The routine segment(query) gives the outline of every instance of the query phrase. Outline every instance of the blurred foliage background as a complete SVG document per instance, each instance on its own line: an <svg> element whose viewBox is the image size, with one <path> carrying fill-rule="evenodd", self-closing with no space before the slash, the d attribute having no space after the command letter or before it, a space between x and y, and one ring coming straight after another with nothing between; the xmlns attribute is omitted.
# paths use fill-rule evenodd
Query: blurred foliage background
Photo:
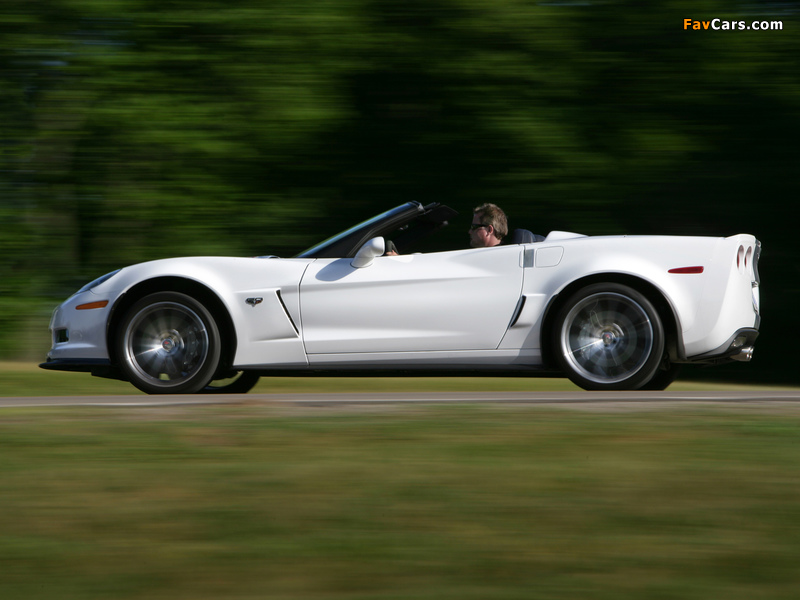
<svg viewBox="0 0 800 600"><path fill-rule="evenodd" d="M513 224L544 233L559 228L589 234L755 234L764 244L761 266L764 321L753 364L705 373L766 382L795 381L789 333L779 325L791 322L800 297L800 269L792 242L798 209L797 140L800 133L800 2L633 1L413 0L300 0L289 4L263 0L3 0L0 10L0 359L41 361L49 345L47 325L51 310L82 284L120 266L162 257L203 254L290 256L357 221L408 200L446 202L463 215L448 231L453 247L466 246L471 207L488 200L502 205ZM685 31L683 19L782 20L782 31Z"/></svg>

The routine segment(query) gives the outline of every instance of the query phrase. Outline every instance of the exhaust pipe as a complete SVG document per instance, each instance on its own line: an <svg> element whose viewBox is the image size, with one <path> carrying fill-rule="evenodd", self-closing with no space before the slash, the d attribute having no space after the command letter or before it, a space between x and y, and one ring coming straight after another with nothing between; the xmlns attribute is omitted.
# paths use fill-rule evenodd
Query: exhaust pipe
<svg viewBox="0 0 800 600"><path fill-rule="evenodd" d="M735 354L730 357L734 360L744 362L748 362L752 359L754 348L751 346L741 348L738 354Z"/></svg>

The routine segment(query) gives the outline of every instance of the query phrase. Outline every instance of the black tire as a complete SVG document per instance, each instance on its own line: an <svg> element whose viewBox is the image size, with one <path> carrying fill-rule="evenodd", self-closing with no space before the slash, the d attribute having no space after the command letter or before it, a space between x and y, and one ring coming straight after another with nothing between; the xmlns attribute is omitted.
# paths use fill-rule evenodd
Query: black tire
<svg viewBox="0 0 800 600"><path fill-rule="evenodd" d="M237 371L229 373L229 377L212 380L202 391L202 393L213 393L218 394L222 393L237 394L247 393L256 385L260 378L259 373L254 371Z"/></svg>
<svg viewBox="0 0 800 600"><path fill-rule="evenodd" d="M558 310L552 335L552 345L558 365L575 384L587 390L636 390L644 388L658 373L664 353L665 341L663 326L657 310L643 294L628 286L612 283L601 283L587 286L574 293Z"/></svg>
<svg viewBox="0 0 800 600"><path fill-rule="evenodd" d="M651 380L640 388L640 390L659 391L663 391L672 384L680 373L682 365L676 364L670 364L668 368L664 369L663 367L658 370Z"/></svg>
<svg viewBox="0 0 800 600"><path fill-rule="evenodd" d="M117 333L116 348L121 369L128 380L139 389L149 394L163 394L196 393L204 389L212 379L220 361L221 343L219 330L211 313L198 301L184 294L173 292L158 292L142 298L128 310Z"/></svg>

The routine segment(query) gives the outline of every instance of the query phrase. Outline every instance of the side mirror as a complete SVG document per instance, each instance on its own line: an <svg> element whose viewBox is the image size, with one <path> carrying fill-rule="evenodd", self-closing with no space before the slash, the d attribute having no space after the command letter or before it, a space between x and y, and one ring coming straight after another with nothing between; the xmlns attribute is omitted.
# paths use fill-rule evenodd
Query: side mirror
<svg viewBox="0 0 800 600"><path fill-rule="evenodd" d="M358 250L356 255L351 262L351 266L355 268L362 268L370 266L373 262L375 257L382 256L385 251L385 241L383 237L377 237L371 239L367 242Z"/></svg>

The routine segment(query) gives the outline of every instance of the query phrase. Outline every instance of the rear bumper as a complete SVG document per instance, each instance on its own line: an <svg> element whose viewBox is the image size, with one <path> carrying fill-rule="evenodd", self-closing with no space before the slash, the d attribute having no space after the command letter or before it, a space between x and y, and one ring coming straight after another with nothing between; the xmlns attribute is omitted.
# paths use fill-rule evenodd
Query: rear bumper
<svg viewBox="0 0 800 600"><path fill-rule="evenodd" d="M688 362L695 364L716 364L734 361L747 362L752 359L755 341L759 334L757 328L743 328L738 330L722 345L713 351L696 356L689 357Z"/></svg>

